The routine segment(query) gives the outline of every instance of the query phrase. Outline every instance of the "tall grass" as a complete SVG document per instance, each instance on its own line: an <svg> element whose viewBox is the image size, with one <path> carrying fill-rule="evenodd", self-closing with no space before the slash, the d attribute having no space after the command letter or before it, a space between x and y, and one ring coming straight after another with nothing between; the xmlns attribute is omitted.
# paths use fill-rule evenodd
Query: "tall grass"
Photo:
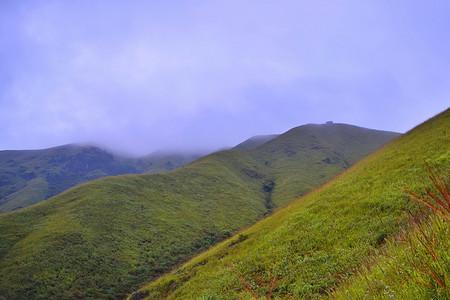
<svg viewBox="0 0 450 300"><path fill-rule="evenodd" d="M448 186L448 175L439 175L437 170L430 166L427 165L428 177L432 184L432 186L428 188L425 188L425 192L421 194L408 190L406 192L410 197L413 200L428 207L434 214L438 215L448 222L450 223L450 192Z"/></svg>
<svg viewBox="0 0 450 300"><path fill-rule="evenodd" d="M440 248L441 241L438 232L443 231L448 231L450 227L450 194L448 174L439 175L437 170L428 166L428 178L432 184L430 188L425 188L424 193L421 194L410 191L407 192L411 199L429 208L432 213L432 219L427 223L423 223L415 215L412 219L416 229L413 235L408 240L410 252L409 260L415 271L424 275L429 280L423 281L416 282L422 285L426 288L435 289L442 296L450 299L450 291L449 270L450 258L449 253L441 253ZM416 259L425 255L428 259Z"/></svg>
<svg viewBox="0 0 450 300"><path fill-rule="evenodd" d="M381 256L375 257L363 267L359 274L333 293L331 298L343 299L450 299L450 201L450 174L431 167L427 167L429 186L418 193L407 189L406 193L412 201L418 203L423 209L418 213L410 213L411 219L410 226L394 239L390 240Z"/></svg>

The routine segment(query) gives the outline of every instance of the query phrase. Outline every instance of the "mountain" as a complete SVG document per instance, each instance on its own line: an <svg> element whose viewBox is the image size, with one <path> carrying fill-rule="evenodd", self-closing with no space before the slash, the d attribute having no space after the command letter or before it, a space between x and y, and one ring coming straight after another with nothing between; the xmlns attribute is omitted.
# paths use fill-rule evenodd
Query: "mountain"
<svg viewBox="0 0 450 300"><path fill-rule="evenodd" d="M381 269L361 275L356 281L350 281L351 293L346 293L347 282L355 276L362 265L370 269L382 252L388 239L390 245L396 242L395 237L408 228L409 212L418 212L417 206L408 199L405 189L420 193L430 184L425 170L428 164L450 175L450 108L444 112L422 124L359 162L329 182L305 196L294 201L265 219L205 252L134 293L131 299L261 299L317 299L337 296L341 299L372 299L371 294L377 299L397 298L390 287L395 284L396 290L403 290L401 295L417 299L445 299L432 293L420 293L411 286L421 286L422 290L429 291L449 281L447 276L441 280L432 273L433 268L446 268L448 276L448 252L442 257L447 259L446 265L437 265L437 261L432 259L435 254L428 252L431 268L423 270L410 267L416 262L403 258L390 246ZM449 227L441 227L441 240L440 249L450 249L448 242ZM422 234L410 245L425 243ZM374 280L367 288L368 279ZM331 295L337 287L339 293ZM403 234L397 240L404 240ZM427 276L418 276L418 272ZM400 247L408 248L408 244Z"/></svg>
<svg viewBox="0 0 450 300"><path fill-rule="evenodd" d="M234 147L235 150L252 150L277 137L279 135L259 135L250 138L241 143Z"/></svg>
<svg viewBox="0 0 450 300"><path fill-rule="evenodd" d="M121 157L110 153L98 147L77 145L74 144L39 150L14 150L0 151L0 211L7 211L27 206L46 199L80 183L106 176L133 173L155 172L172 170L199 157L198 155L193 155L157 153L144 157L136 159Z"/></svg>
<svg viewBox="0 0 450 300"><path fill-rule="evenodd" d="M128 175L102 178L82 184L36 205L12 212L0 214L0 295L7 299L119 299L149 280L156 278L196 253L207 248L242 228L271 213L274 208L285 205L293 197L304 194L346 169L354 162L398 136L396 133L373 130L342 124L322 125L305 125L291 130L253 149L221 151L204 157L174 171L160 174Z"/></svg>
<svg viewBox="0 0 450 300"><path fill-rule="evenodd" d="M136 169L136 173L154 173L165 172L174 170L195 160L199 158L204 155L199 153L189 152L184 153L182 152L164 152L155 152L146 156L139 158L135 159L132 164ZM130 161L130 159L127 160Z"/></svg>

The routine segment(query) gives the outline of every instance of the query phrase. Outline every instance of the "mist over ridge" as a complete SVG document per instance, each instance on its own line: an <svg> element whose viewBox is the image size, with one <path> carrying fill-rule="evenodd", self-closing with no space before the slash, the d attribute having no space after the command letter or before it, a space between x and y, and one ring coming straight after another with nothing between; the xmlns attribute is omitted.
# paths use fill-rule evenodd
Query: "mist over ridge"
<svg viewBox="0 0 450 300"><path fill-rule="evenodd" d="M278 133L301 124L322 123L330 120L372 128L402 132L448 107L450 96L450 66L448 33L450 4L446 1L436 1L431 5L417 1L362 1L315 2L287 0L282 2L238 1L179 1L175 4L164 1L135 1L131 4L118 1L2 1L0 5L0 66L0 149L35 149L71 143L90 142L119 151L141 155L160 150L213 150L234 145L251 136Z"/></svg>

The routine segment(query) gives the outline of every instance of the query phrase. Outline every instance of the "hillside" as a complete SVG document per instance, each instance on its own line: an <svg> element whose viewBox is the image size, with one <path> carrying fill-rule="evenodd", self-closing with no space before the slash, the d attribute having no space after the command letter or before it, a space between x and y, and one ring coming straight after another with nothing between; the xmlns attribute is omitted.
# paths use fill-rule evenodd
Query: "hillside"
<svg viewBox="0 0 450 300"><path fill-rule="evenodd" d="M372 152L380 145L386 144L390 140L399 135L397 133L376 131L345 124L334 123L332 124L311 124L297 127L290 130L278 137L249 152L260 164L269 168L271 176L275 184L272 195L273 201L276 206L282 206L296 197L303 195L318 185L324 183L330 179L333 174L337 174L348 168L361 158Z"/></svg>
<svg viewBox="0 0 450 300"><path fill-rule="evenodd" d="M406 188L419 192L429 185L423 168L426 162L449 173L450 167L450 110L446 110L363 160L325 185L238 234L194 258L185 264L134 293L132 299L256 299L262 297L281 299L311 299L326 298L332 290L351 277L366 259L384 246L386 240L396 235L408 222L408 210L416 211L417 206L410 202L405 194ZM356 295L355 300L368 297L371 286L365 289L360 288L368 280L363 276L353 284L353 293L345 294L345 290L338 294L344 300ZM377 298L388 298L383 285ZM389 272L396 271L402 266L389 265ZM378 269L378 278L383 271Z"/></svg>
<svg viewBox="0 0 450 300"><path fill-rule="evenodd" d="M279 135L258 135L260 136L256 136L252 137L237 145L232 149L236 150L252 150L277 137Z"/></svg>
<svg viewBox="0 0 450 300"><path fill-rule="evenodd" d="M292 130L252 150L246 151L236 150L214 153L172 172L162 174L130 175L103 178L83 184L36 205L13 212L0 214L0 294L6 299L116 299L124 297L145 282L162 274L194 254L229 236L238 229L251 224L272 211L274 207L287 203L289 197L302 194L319 185L345 169L352 163L398 135L394 133L373 130L342 124L330 125L305 125Z"/></svg>
<svg viewBox="0 0 450 300"><path fill-rule="evenodd" d="M440 213L424 210L417 213L421 218L413 218L409 227L394 238L387 241L387 246L366 261L354 276L340 286L331 294L334 299L361 299L365 298L376 299L450 299L449 279L450 269L450 213L448 209L450 202L450 155L446 155L447 165L446 170L442 169L438 175L442 183L446 184L446 187L436 185L432 183L430 187L434 198L437 194L442 202L436 201L429 195L424 197L440 209Z"/></svg>
<svg viewBox="0 0 450 300"><path fill-rule="evenodd" d="M66 145L47 149L37 150L14 150L0 151L0 211L7 211L27 206L46 199L80 183L106 176L133 173L155 172L172 170L197 158L197 155L166 154L155 154L136 159L119 157L97 147L76 145Z"/></svg>

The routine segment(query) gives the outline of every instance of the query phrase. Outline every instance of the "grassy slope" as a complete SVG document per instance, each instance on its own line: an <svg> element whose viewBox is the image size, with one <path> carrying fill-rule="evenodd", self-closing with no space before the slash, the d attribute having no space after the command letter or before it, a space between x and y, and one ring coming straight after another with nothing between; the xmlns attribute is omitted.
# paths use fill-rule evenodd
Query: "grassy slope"
<svg viewBox="0 0 450 300"><path fill-rule="evenodd" d="M420 221L414 220L407 229L388 241L387 246L378 253L366 261L357 274L338 288L333 294L333 298L342 299L450 299L450 238L450 212L445 204L443 214L433 213ZM446 194L448 199L440 198L448 205L450 199L450 150L439 159L441 167L439 175L447 185ZM439 196L440 192L434 189L433 193ZM427 211L421 211L421 215L427 215Z"/></svg>
<svg viewBox="0 0 450 300"><path fill-rule="evenodd" d="M284 208L234 237L198 256L174 271L149 284L140 291L141 296L147 295L148 299L168 298L173 299L250 299L252 293L262 297L274 286L273 297L280 299L312 299L326 297L328 292L349 277L365 258L383 245L386 238L396 234L406 221L405 210L412 206L404 194L403 188L418 189L423 188L423 165L425 161L448 164L442 157L448 155L450 140L450 110L447 110L362 161L346 172L324 186Z"/></svg>
<svg viewBox="0 0 450 300"><path fill-rule="evenodd" d="M269 142L253 150L252 154L260 163L268 166L271 170L271 174L276 184L273 193L273 201L276 206L281 206L296 197L303 195L319 184L323 184L330 179L330 174L338 174L375 149L374 145L382 145L398 135L389 131L382 134L378 131L373 131L350 125L336 123L332 125L309 125L293 128L275 140ZM320 170L316 167L320 165ZM304 138L295 138L300 136Z"/></svg>
<svg viewBox="0 0 450 300"><path fill-rule="evenodd" d="M313 186L316 172L322 175L316 185L333 176L346 167L342 159L332 160L331 154L341 150L338 144L335 149L331 144L338 141L350 148L361 146L360 141L354 138L354 131L372 135L373 139L365 141L370 146L358 154L363 155L394 136L390 133L373 131L349 126L332 141L327 141L326 137L333 127L304 126L286 138L282 136L278 144L271 143L251 151L226 151L207 156L187 166L170 173L155 175L130 175L100 179L74 188L40 204L14 212L0 215L0 294L9 299L22 299L31 297L35 299L102 298L120 298L139 285L168 270L191 255L230 235L231 232L250 224L268 212L273 204L270 191L263 188L273 181L277 190L277 180L283 180L282 174L270 166L283 162L293 166L285 169L285 177L311 176L307 186L285 185L290 194L300 193ZM285 203L281 196L277 196L277 203ZM297 161L304 156L310 159ZM278 148L284 150L270 153ZM322 162L329 157L331 162ZM294 140L302 140L299 145Z"/></svg>
<svg viewBox="0 0 450 300"><path fill-rule="evenodd" d="M441 218L433 216L430 220L420 226L422 231L414 230L405 236L402 236L402 240L390 240L385 250L371 262L360 269L360 273L338 288L333 294L333 298L342 300L349 299L450 299L449 279L450 269L450 224ZM432 238L434 244L433 251L437 258L433 258L428 249L422 242L424 240L423 235ZM438 275L445 286L438 284L429 271L433 269L434 274Z"/></svg>
<svg viewBox="0 0 450 300"><path fill-rule="evenodd" d="M99 148L90 146L67 145L41 150L7 151L0 151L0 211L7 211L27 206L48 198L80 183L106 176L133 173L154 172L171 170L194 160L197 156L185 155L153 155L138 159L127 159L115 156Z"/></svg>
<svg viewBox="0 0 450 300"><path fill-rule="evenodd" d="M108 298L108 293L117 298L135 284L166 270L184 257L214 242L224 234L245 225L261 216L267 210L255 190L259 190L250 178L242 181L242 175L221 163L222 154L212 158L201 160L192 166L170 174L116 177L101 179L70 190L53 199L17 212L4 214L0 218L1 245L0 252L0 294L8 299L19 298L72 298L78 295L82 298ZM247 163L240 161L239 165Z"/></svg>

